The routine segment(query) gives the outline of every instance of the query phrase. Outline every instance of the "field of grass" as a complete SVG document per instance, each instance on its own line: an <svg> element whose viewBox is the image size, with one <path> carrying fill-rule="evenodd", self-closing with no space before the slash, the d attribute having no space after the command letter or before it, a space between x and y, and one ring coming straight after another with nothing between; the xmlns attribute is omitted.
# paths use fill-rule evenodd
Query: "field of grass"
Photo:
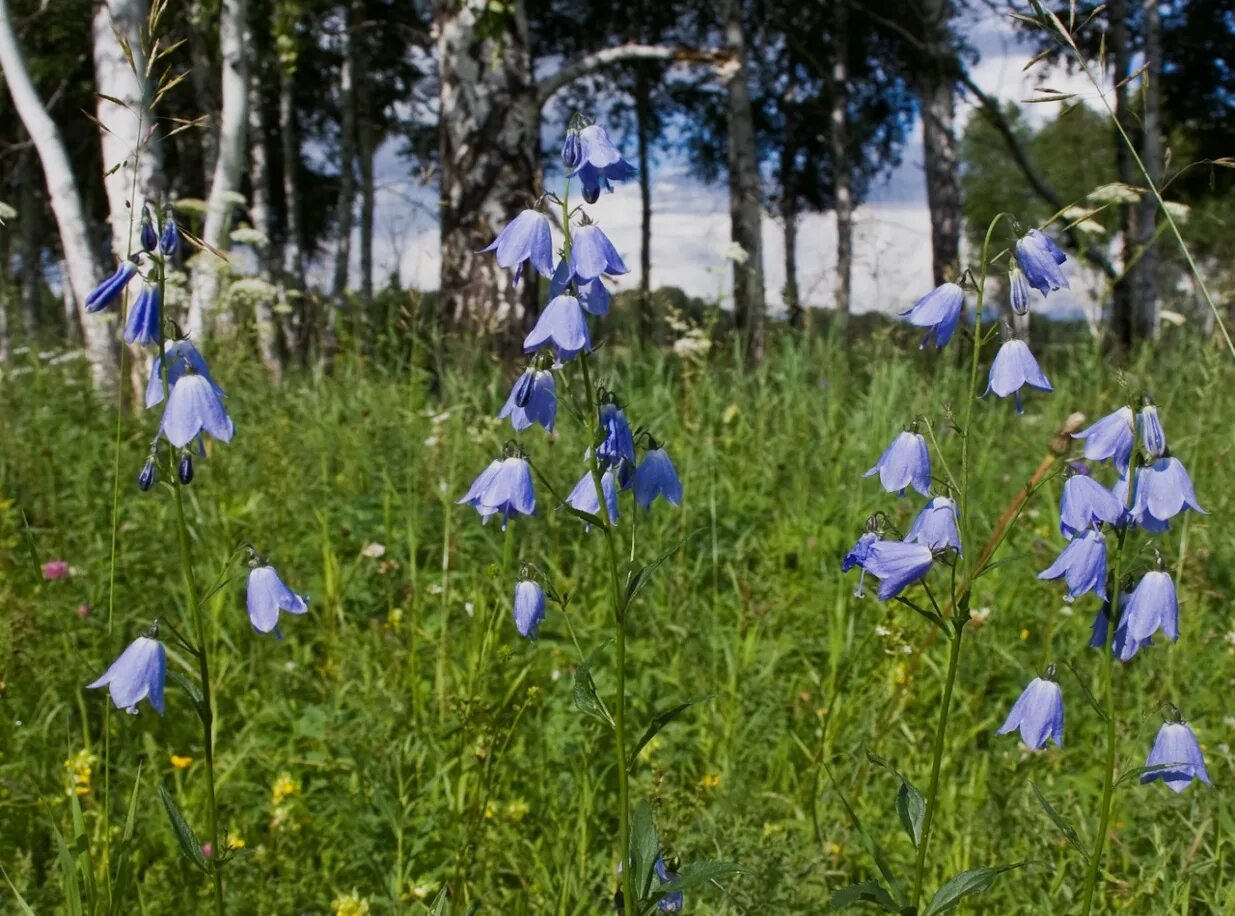
<svg viewBox="0 0 1235 916"><path fill-rule="evenodd" d="M484 914L612 913L617 831L611 738L602 725L575 709L573 674L584 656L603 648L592 672L602 697L613 693L611 622L600 535L558 510L541 486L539 515L502 531L454 502L512 434L495 416L517 369L468 354L469 372L429 373L423 361L344 355L329 376L302 371L272 390L252 355L206 350L238 429L232 444L212 447L187 493L193 560L200 582L213 582L239 544L252 543L312 605L308 616L283 618L283 640L255 635L245 613L242 562L205 605L216 684L220 821L237 852L225 871L230 913L362 913L349 894L377 913L424 913L443 885ZM882 510L906 528L920 500L889 495L862 474L913 416L929 416L950 461L959 447L945 413L965 400L964 342L937 356L899 333L877 333L855 344L776 336L761 370L741 369L723 343L703 359L611 344L599 353L600 376L667 445L685 484L685 505L621 519L644 561L681 542L641 595L628 627L630 732L639 735L654 711L709 694L658 733L633 774L632 797L651 800L664 847L681 860L738 863L741 874L687 893L687 913L820 913L837 888L878 876L867 837L875 838L901 881L911 881L914 852L893 807L899 781L873 754L925 789L947 647L905 607L852 597L858 574L839 570L867 515ZM11 363L0 403L0 821L0 910L18 913L13 887L36 913L73 912L71 885L88 889L106 847L119 851L133 797L132 887L121 913L207 913L209 884L182 856L156 787L168 786L199 833L206 809L200 729L186 693L168 681L167 715L108 713L105 693L83 689L155 617L179 623L184 611L171 495L162 484L143 494L133 484L157 422L155 412L122 416L87 391L80 362L53 364L31 351ZM1102 904L1111 913L1233 913L1232 783L1235 505L1227 478L1235 445L1235 368L1222 351L1178 334L1118 372L1084 343L1034 342L1055 393L1027 395L1025 415L991 396L976 405L972 470L974 550L1049 452L1049 438L1074 410L1094 419L1152 389L1175 454L1187 464L1208 515L1186 514L1159 543L1181 586L1180 641L1158 644L1115 672L1119 771L1142 767L1167 701L1179 705L1201 739L1214 788L1194 784L1181 795L1131 779L1117 787ZM1086 648L1096 598L1064 603L1060 584L1035 579L1059 551L1057 478L1033 498L975 593L946 744L925 897L954 873L979 866L1024 863L962 909L994 914L1071 912L1084 881L1085 863L1035 797L1031 780L1088 849L1095 831L1105 726L1084 695L1099 684L1099 652ZM1055 661L1068 708L1064 748L1032 752L994 733L1024 685ZM535 563L570 600L568 616L553 606L535 644L519 638L511 621L511 590L520 563ZM519 438L559 493L579 476L586 434L564 411L558 435ZM116 440L120 443L114 588L110 585ZM60 558L72 566L69 578L45 581L39 565ZM170 667L191 670L188 658L169 643Z"/></svg>

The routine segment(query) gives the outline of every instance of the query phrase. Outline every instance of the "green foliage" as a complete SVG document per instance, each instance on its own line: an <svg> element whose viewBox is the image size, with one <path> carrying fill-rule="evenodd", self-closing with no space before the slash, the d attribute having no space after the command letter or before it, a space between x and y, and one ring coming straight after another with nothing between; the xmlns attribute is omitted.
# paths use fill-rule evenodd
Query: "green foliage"
<svg viewBox="0 0 1235 916"><path fill-rule="evenodd" d="M232 445L212 448L187 495L198 578L209 584L238 543L251 541L312 604L309 615L284 621L284 640L256 637L245 614L243 572L237 570L203 606L215 655L219 790L229 906L234 913L323 913L356 898L378 913L594 914L610 906L615 886L612 743L607 730L574 709L580 646L600 646L613 625L599 538L545 500L535 521L518 523L519 562L533 561L569 600L566 613L553 604L535 645L514 634L500 532L453 503L510 432L488 414L518 371L444 344L440 354L405 340L405 360L341 354L330 377L294 371L283 389L270 389L244 347L205 346L239 429ZM905 421L961 399L964 373L951 353L920 352L905 329L878 328L856 345L774 338L766 368L734 366L723 337L705 355L683 358L614 340L605 363L673 456L686 486L684 508L638 516L639 544L679 544L629 604L629 732L637 738L681 702L709 692L648 740L631 771L632 799L649 799L660 849L680 860L689 913L817 913L839 899L902 907L905 893L880 873L911 874L916 804L899 774L923 786L947 648L907 609L856 599L838 564L870 512L884 508L904 530L918 507L857 478ZM134 488L154 416L123 417L115 604L107 588L115 408L93 400L80 362L51 363L32 353L14 357L0 412L0 855L0 910L58 913L87 900L87 869L110 912L196 913L209 901L209 881L185 857L157 791L164 785L197 830L204 807L200 727L191 696L172 686L166 715L107 713L105 692L83 689L135 634L179 599L177 560L169 549L170 499ZM1005 401L978 402L979 440L999 443L970 469L981 518L991 520L1022 489L1066 415L1080 409L1095 418L1152 386L1172 442L1210 513L1180 523L1181 641L1117 671L1121 773L1143 764L1163 699L1176 698L1199 733L1216 790L1193 786L1181 795L1128 780L1117 786L1105 906L1126 913L1231 911L1231 818L1220 792L1235 776L1229 741L1229 623L1235 501L1224 479L1235 393L1230 359L1176 330L1116 376L1071 327L1035 327L1035 349L1057 389L1018 418ZM1083 682L1094 684L1097 654L1086 648L1094 600L1063 604L1058 587L1034 579L1059 549L1053 481L1031 500L994 573L978 580L946 749L924 900L986 913L1060 913L1074 904L1085 866L1060 826L1069 823L1090 847L1104 726L1069 675L1066 747L1029 755L993 732L1029 677L1051 659L1071 661ZM577 477L579 454L542 437L528 442L538 467L556 483ZM70 578L44 582L37 564L62 557L74 568ZM959 897L994 878L984 866L1027 862L977 896ZM169 671L191 671L192 658L169 646ZM590 673L606 688L611 656L602 655ZM80 834L67 792L80 800ZM741 875L709 861L741 862Z"/></svg>

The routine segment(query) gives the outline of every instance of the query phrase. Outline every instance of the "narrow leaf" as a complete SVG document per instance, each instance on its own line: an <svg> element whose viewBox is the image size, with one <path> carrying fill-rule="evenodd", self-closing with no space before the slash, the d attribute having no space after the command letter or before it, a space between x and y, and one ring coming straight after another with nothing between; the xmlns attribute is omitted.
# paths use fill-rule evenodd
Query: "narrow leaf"
<svg viewBox="0 0 1235 916"><path fill-rule="evenodd" d="M0 864L0 873L4 878L15 898L22 916L35 916L34 912L21 895L4 869Z"/></svg>
<svg viewBox="0 0 1235 916"><path fill-rule="evenodd" d="M830 766L825 761L822 765L850 821L861 837L877 868L890 888L894 899L901 902L905 897L904 890L888 863L886 855L877 840L866 829L840 788Z"/></svg>
<svg viewBox="0 0 1235 916"><path fill-rule="evenodd" d="M650 803L644 798L635 805L631 812L629 857L633 885L640 901L646 899L651 891L655 860L661 850L652 815Z"/></svg>
<svg viewBox="0 0 1235 916"><path fill-rule="evenodd" d="M188 696L200 719L204 724L206 717L203 695L197 685L182 672L178 670L172 669L167 672L167 677L183 690Z"/></svg>
<svg viewBox="0 0 1235 916"><path fill-rule="evenodd" d="M636 744L630 755L628 766L628 770L632 769L641 751L662 728L691 706L713 699L717 695L713 693L697 696L657 713L651 719L647 728Z"/></svg>
<svg viewBox="0 0 1235 916"><path fill-rule="evenodd" d="M901 908L887 891L879 883L872 881L869 881L843 888L834 893L829 903L829 909L836 911L861 903L872 903L889 912L899 913Z"/></svg>
<svg viewBox="0 0 1235 916"><path fill-rule="evenodd" d="M666 894L687 890L740 873L741 869L737 864L724 862L699 862L681 866L677 879L658 887L658 893Z"/></svg>
<svg viewBox="0 0 1235 916"><path fill-rule="evenodd" d="M628 579L625 597L623 603L623 612L630 607L635 598L656 570L685 543L685 538L666 550L655 559L633 573Z"/></svg>
<svg viewBox="0 0 1235 916"><path fill-rule="evenodd" d="M431 916L446 916L449 912L449 906L447 898L447 887L443 885L433 902L430 911Z"/></svg>
<svg viewBox="0 0 1235 916"><path fill-rule="evenodd" d="M922 794L906 779L902 775L900 787L896 796L895 804L898 815L907 834L916 848L920 845L926 805Z"/></svg>
<svg viewBox="0 0 1235 916"><path fill-rule="evenodd" d="M1068 841L1072 847L1078 851L1086 862L1089 863L1089 853L1082 845L1076 832L1053 807L1047 800L1037 784L1031 780L1030 784L1037 800L1047 815Z"/></svg>
<svg viewBox="0 0 1235 916"><path fill-rule="evenodd" d="M171 825L183 852L188 859L203 872L208 872L210 867L209 863L204 854L201 844L191 828L180 812L173 797L164 786L160 785L157 790L167 812Z"/></svg>
<svg viewBox="0 0 1235 916"><path fill-rule="evenodd" d="M992 886L997 877L1005 872L1022 867L1023 862L1012 865L993 867L983 867L959 873L938 889L922 916L929 916L949 912L957 907L963 898L984 892Z"/></svg>
<svg viewBox="0 0 1235 916"><path fill-rule="evenodd" d="M130 865L137 806L141 781L142 763L139 762L130 799L120 844L116 853L117 860L108 911L111 916L119 916L127 911L125 902L128 895L128 888L132 873Z"/></svg>
<svg viewBox="0 0 1235 916"><path fill-rule="evenodd" d="M607 641L577 668L575 673L573 697L576 708L585 714L614 728L615 724L611 716L597 692L595 683L589 671L610 642Z"/></svg>

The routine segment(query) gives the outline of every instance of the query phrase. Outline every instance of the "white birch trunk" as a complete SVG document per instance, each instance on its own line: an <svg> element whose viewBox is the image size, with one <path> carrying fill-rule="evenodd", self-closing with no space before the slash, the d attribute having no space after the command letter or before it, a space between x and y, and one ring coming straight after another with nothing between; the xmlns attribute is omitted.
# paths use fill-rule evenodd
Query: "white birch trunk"
<svg viewBox="0 0 1235 916"><path fill-rule="evenodd" d="M65 258L67 285L76 304L93 383L98 390L106 392L115 390L118 371L116 351L111 342L112 317L107 315L87 315L81 307L87 295L104 276L104 269L99 263L90 241L80 196L62 139L37 94L17 44L6 0L0 0L0 65L19 116L37 151L43 170L52 209L57 225Z"/></svg>
<svg viewBox="0 0 1235 916"><path fill-rule="evenodd" d="M220 120L218 138L218 153L207 203L207 212L202 237L204 243L221 251L226 251L234 195L238 192L247 156L246 135L248 116L248 68L246 42L247 0L222 0L220 11L220 55L222 64ZM187 331L201 340L214 322L224 263L207 249L194 257Z"/></svg>

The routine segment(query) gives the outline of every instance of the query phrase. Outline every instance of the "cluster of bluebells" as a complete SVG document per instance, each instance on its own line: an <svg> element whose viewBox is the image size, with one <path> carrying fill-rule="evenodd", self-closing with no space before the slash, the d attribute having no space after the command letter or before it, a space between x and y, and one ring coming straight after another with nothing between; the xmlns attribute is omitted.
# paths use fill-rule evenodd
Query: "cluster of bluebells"
<svg viewBox="0 0 1235 916"><path fill-rule="evenodd" d="M164 214L161 227L154 207L145 205L139 232L140 250L126 260L86 298L85 309L93 314L120 305L134 279L141 285L125 316L123 337L126 343L152 350L144 405L149 409L167 401L148 456L137 476L138 489L149 492L157 481L161 449L169 448L169 464L175 464L178 485L187 486L195 479L194 458L206 456L204 437L230 443L236 429L224 405L225 396L200 352L165 315L163 294L168 269L182 247L181 233L170 210ZM133 641L90 688L108 687L115 706L136 715L138 702L146 698L157 712L163 714L166 651L156 619L143 635ZM307 600L291 591L272 567L250 548L250 568L246 602L251 624L257 632L278 634L279 610L299 615L308 611Z"/></svg>
<svg viewBox="0 0 1235 916"><path fill-rule="evenodd" d="M1068 542L1055 561L1038 575L1040 579L1065 581L1067 602L1092 593L1101 603L1094 620L1089 646L1105 651L1109 648L1120 662L1129 662L1158 635L1170 641L1178 640L1178 599L1175 584L1156 547L1153 567L1126 582L1115 583L1108 562L1108 547L1112 534L1125 541L1135 529L1154 536L1169 531L1171 520L1185 511L1203 512L1183 463L1171 455L1156 406L1148 396L1138 412L1125 405L1073 436L1084 443L1084 457L1093 463L1110 462L1117 478L1109 488L1094 478L1091 466L1077 462L1066 467L1060 506L1060 533ZM1179 792L1194 778L1210 782L1195 736L1173 707L1170 721L1163 725L1148 759L1142 783L1160 779ZM1050 668L1045 679L1036 677L1019 699L999 733L1020 729L1022 740L1031 748L1041 748L1049 737L1062 744L1063 696Z"/></svg>
<svg viewBox="0 0 1235 916"><path fill-rule="evenodd" d="M605 317L611 297L603 279L628 273L627 266L600 226L578 207L572 210L553 194L545 194L533 206L516 215L483 251L493 253L500 267L513 271L512 283L520 283L526 264L548 281L547 302L522 344L529 363L518 375L498 416L509 420L516 435L538 425L552 434L559 414L557 376L582 354L593 351L589 318ZM619 524L621 492L633 491L635 505L647 511L659 497L675 507L682 501L682 485L664 446L646 430L632 428L620 399L603 388L596 390L595 436L583 455L584 470L563 501L589 524L595 520L610 526ZM474 480L458 503L474 507L484 522L499 516L504 530L509 520L536 514L537 502L532 470L525 450L514 440ZM561 153L569 176L580 181L587 204L597 202L601 189L612 190L612 182L628 179L636 173L597 124L569 128ZM513 614L518 634L533 640L545 616L546 593L532 566L524 566L515 588ZM548 202L562 207L566 237L557 248L548 216L539 208Z"/></svg>

